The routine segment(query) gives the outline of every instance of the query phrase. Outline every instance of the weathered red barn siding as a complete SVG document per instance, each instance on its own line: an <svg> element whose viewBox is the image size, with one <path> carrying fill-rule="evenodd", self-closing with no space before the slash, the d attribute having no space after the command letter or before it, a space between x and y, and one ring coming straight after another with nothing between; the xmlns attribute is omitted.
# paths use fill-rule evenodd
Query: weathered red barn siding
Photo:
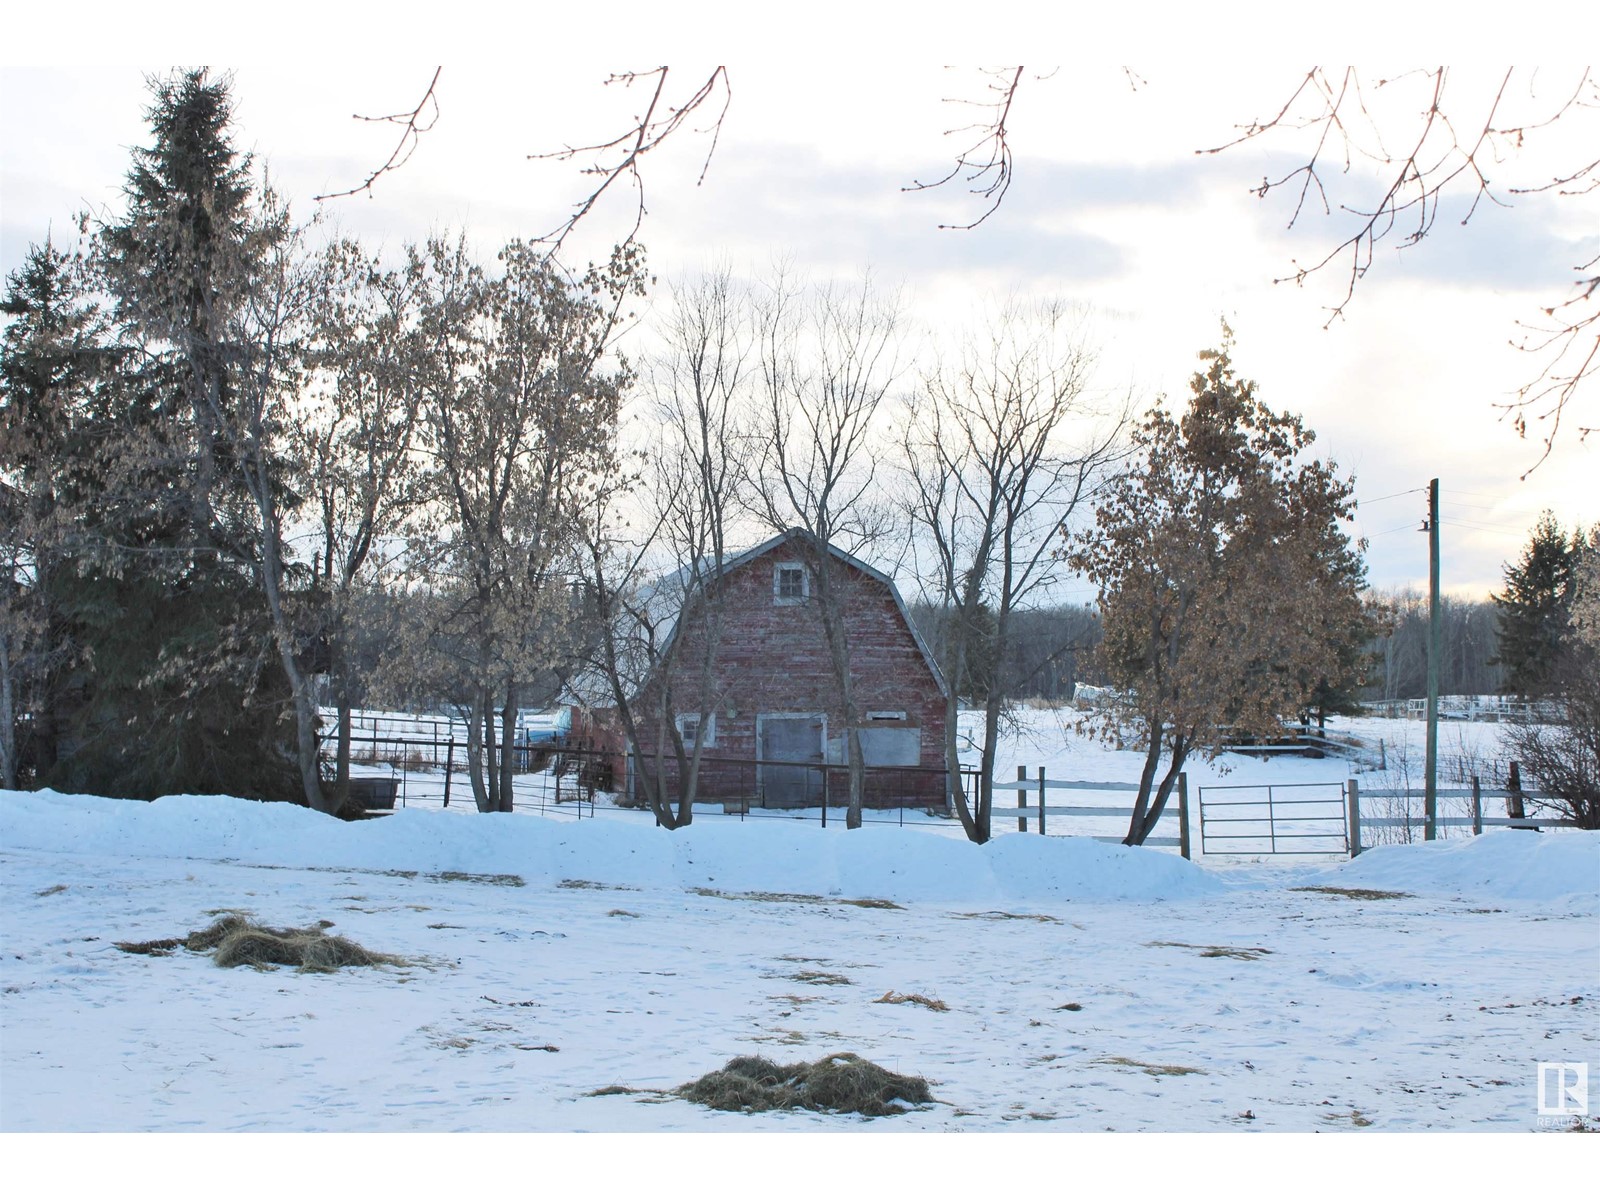
<svg viewBox="0 0 1600 1200"><path fill-rule="evenodd" d="M757 714L825 713L829 743L836 743L847 728L819 613L816 580L810 580L810 596L798 603L777 603L774 596L774 568L803 558L793 544L783 542L729 570L720 584L722 610L706 708L715 714L715 746L705 749L703 758L753 761L758 755ZM920 729L920 766L943 770L944 696L940 684L913 635L891 589L885 582L835 557L831 565L833 583L842 595L856 708L863 728L914 727ZM704 613L692 610L679 627L672 709L679 714L694 714L703 707L699 684L708 628ZM705 762L698 791L706 799L749 797L754 783L754 770ZM660 680L651 681L640 698L639 713L658 712ZM943 779L929 776L915 787L931 804L943 796ZM905 711L904 722L867 721L871 711ZM829 759L844 762L842 746ZM830 783L843 787L842 771Z"/></svg>

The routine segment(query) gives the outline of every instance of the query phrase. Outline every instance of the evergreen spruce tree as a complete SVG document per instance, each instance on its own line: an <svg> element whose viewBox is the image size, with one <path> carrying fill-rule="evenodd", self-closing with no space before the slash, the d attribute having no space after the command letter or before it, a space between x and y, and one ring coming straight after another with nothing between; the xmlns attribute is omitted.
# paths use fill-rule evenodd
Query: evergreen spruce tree
<svg viewBox="0 0 1600 1200"><path fill-rule="evenodd" d="M127 216L99 230L95 261L123 354L105 389L104 416L112 433L92 467L102 498L83 511L71 564L73 582L63 605L66 628L82 650L63 732L64 754L45 781L64 787L136 798L176 791L296 798L282 670L274 655L254 569L259 546L231 435L240 355L233 318L247 301L261 255L246 159L230 145L228 80L212 80L203 69L152 81L152 147L136 150L126 188Z"/></svg>
<svg viewBox="0 0 1600 1200"><path fill-rule="evenodd" d="M1563 639L1568 633L1574 588L1574 573L1582 543L1581 533L1569 540L1550 511L1540 517L1518 562L1505 568L1505 591L1492 597L1497 610L1499 647L1496 661L1506 668L1505 687L1510 693L1525 696L1540 696L1550 683Z"/></svg>
<svg viewBox="0 0 1600 1200"><path fill-rule="evenodd" d="M125 187L128 209L125 219L102 230L104 276L126 334L152 351L145 371L166 416L184 432L176 447L187 456L183 514L198 548L249 557L249 522L239 514L244 502L235 480L228 477L227 432L235 405L237 346L230 344L230 317L246 298L263 251L251 221L250 159L238 156L229 139L231 108L228 78L214 80L202 68L150 82L155 102L147 112L155 145L136 149Z"/></svg>
<svg viewBox="0 0 1600 1200"><path fill-rule="evenodd" d="M24 264L7 279L0 309L7 318L0 361L0 610L0 785L13 787L55 764L62 689L75 652L62 622L63 548L70 538L75 515L101 495L93 466L105 415L97 410L110 360L98 309L83 296L81 263L49 244L32 247Z"/></svg>

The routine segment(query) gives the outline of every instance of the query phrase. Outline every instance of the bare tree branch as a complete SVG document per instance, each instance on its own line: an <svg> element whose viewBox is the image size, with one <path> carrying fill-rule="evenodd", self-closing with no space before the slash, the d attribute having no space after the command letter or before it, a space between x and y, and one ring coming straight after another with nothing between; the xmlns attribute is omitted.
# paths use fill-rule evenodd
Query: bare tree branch
<svg viewBox="0 0 1600 1200"><path fill-rule="evenodd" d="M630 180L637 199L634 223L622 245L633 242L647 210L639 161L666 141L698 110L721 94L722 104L711 124L695 132L712 135L696 186L704 182L731 100L731 87L726 67L719 64L685 101L676 105L664 103L670 68L664 65L649 71L614 73L606 81L607 85L618 83L628 87L639 81L654 80L654 88L643 116L621 134L606 141L528 156L533 160L570 161L580 155L596 155L593 164L583 169L584 174L598 177L599 183L576 205L569 217L537 241L556 253L570 232L620 178Z"/></svg>
<svg viewBox="0 0 1600 1200"><path fill-rule="evenodd" d="M1377 244L1392 237L1399 248L1414 246L1431 232L1443 200L1466 192L1471 196L1460 222L1467 225L1483 202L1509 208L1507 196L1550 193L1561 196L1582 196L1600 187L1600 158L1538 185L1506 187L1490 177L1525 147L1529 133L1549 127L1575 110L1600 107L1600 86L1589 69L1539 117L1516 121L1504 115L1517 71L1508 68L1486 101L1476 101L1482 116L1467 119L1473 103L1450 89L1450 69L1438 67L1377 81L1376 88L1394 88L1419 79L1425 82L1426 102L1409 126L1373 116L1359 74L1349 67L1336 77L1318 66L1309 70L1275 116L1243 125L1234 139L1196 153L1212 155L1275 133L1313 133L1315 140L1300 165L1277 179L1265 178L1254 191L1260 199L1289 186L1297 191L1289 228L1296 226L1313 195L1327 216L1334 212L1327 185L1330 168L1347 175L1357 159L1377 164L1383 191L1375 203L1361 207L1339 204L1338 211L1360 218L1360 225L1319 260L1293 264L1295 270L1274 282L1302 282L1340 260L1347 271L1343 296L1329 309L1328 325L1342 316L1371 265ZM1542 308L1542 319L1518 324L1525 333L1511 344L1541 358L1538 374L1503 405L1520 437L1527 435L1529 418L1547 423L1537 467L1551 453L1566 407L1600 368L1600 282L1593 259L1574 268L1583 274L1565 300ZM1403 150L1390 150L1385 144L1384 132L1404 132ZM1581 440L1594 426L1580 426Z"/></svg>
<svg viewBox="0 0 1600 1200"><path fill-rule="evenodd" d="M439 111L435 90L443 66L436 68L428 88L414 110L376 117L353 114L353 119L376 123L391 123L403 126L400 139L388 159L356 187L312 197L317 202L351 196L364 191L370 195L373 183L381 176L404 165L415 150L421 134L430 131L438 119Z"/></svg>
<svg viewBox="0 0 1600 1200"><path fill-rule="evenodd" d="M995 98L984 101L977 101L946 98L945 103L956 103L990 110L992 115L983 120L946 131L946 136L976 132L978 139L958 154L951 170L941 178L930 182L916 181L900 190L907 192L936 189L963 175L971 193L989 200L989 207L977 218L968 224L940 224L939 229L971 230L981 224L1000 207L1012 181L1013 163L1007 123L1024 68L1019 67L989 69L984 72L990 79L986 86Z"/></svg>

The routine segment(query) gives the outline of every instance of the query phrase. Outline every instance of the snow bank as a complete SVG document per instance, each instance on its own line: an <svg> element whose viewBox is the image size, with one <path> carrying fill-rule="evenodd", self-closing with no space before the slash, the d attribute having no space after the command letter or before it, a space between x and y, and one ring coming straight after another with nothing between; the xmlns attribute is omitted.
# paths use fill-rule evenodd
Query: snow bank
<svg viewBox="0 0 1600 1200"><path fill-rule="evenodd" d="M1562 901L1600 908L1600 831L1535 832L1502 828L1476 837L1417 844L1377 847L1319 877L1329 884L1448 895L1457 897L1542 902Z"/></svg>
<svg viewBox="0 0 1600 1200"><path fill-rule="evenodd" d="M792 822L709 823L672 833L610 821L557 822L523 814L469 816L410 808L378 820L350 824L299 807L214 796L169 796L148 804L89 796L0 792L0 844L7 849L95 855L223 859L263 865L517 874L534 884L576 879L632 886L787 892L908 902L1010 904L1057 900L1174 900L1216 893L1225 887L1215 876L1169 854L1069 838L1003 837L983 846L910 828L825 829Z"/></svg>
<svg viewBox="0 0 1600 1200"><path fill-rule="evenodd" d="M1078 838L1005 836L983 846L913 828L871 827L855 831L795 822L708 822L674 833L616 821L553 821L526 814L482 815L407 808L383 819L349 824L299 807L214 796L172 796L148 803L61 794L0 792L0 845L6 849L119 857L146 856L236 861L264 865L517 875L539 885L573 879L636 887L786 892L899 901L984 905L1063 901L1179 900L1217 894L1236 884L1172 855ZM1315 882L1458 897L1600 906L1600 832L1535 833L1501 829L1475 838L1371 849L1352 862L1314 873Z"/></svg>

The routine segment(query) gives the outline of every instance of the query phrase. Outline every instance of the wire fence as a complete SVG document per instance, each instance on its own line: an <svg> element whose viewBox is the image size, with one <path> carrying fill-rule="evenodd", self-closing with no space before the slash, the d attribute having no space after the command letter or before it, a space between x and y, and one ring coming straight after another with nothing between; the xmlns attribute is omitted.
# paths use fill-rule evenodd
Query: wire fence
<svg viewBox="0 0 1600 1200"><path fill-rule="evenodd" d="M513 810L579 817L593 814L597 804L649 813L648 795L653 789L669 808L678 808L692 773L694 817L713 816L742 820L781 819L843 824L850 793L849 768L842 764L769 759L737 759L702 755L698 763L682 764L675 755L630 756L611 750L569 745L557 738L547 743L496 748L495 757L510 755ZM464 741L385 733L350 735L351 792L369 812L408 807L475 808L469 751ZM908 813L942 818L950 814L948 775L942 768L875 765L863 768L861 804L863 823L905 825ZM321 746L324 776L331 779L336 738L328 734Z"/></svg>

